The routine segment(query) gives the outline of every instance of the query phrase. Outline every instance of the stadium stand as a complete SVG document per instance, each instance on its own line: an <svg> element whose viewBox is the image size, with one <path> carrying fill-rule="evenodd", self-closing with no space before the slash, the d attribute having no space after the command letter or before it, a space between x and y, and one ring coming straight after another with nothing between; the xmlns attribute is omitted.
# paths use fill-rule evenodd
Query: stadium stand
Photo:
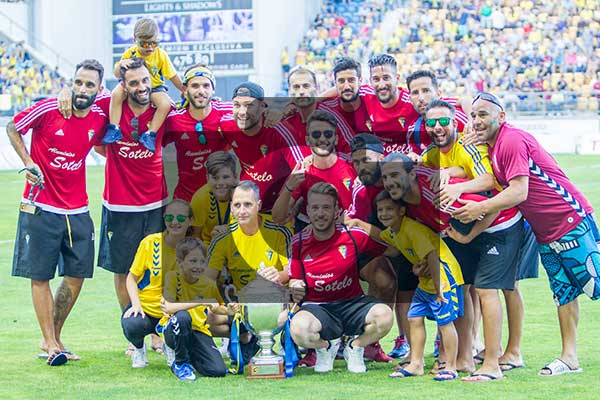
<svg viewBox="0 0 600 400"><path fill-rule="evenodd" d="M330 0L307 32L295 57L296 64L306 64L318 72L322 84L329 85L331 77L327 75L335 58L340 55L348 55L364 63L370 54L388 52L397 56L400 76L404 77L417 68L432 69L442 80L442 91L459 96L470 96L479 91L487 90L499 93L512 111L519 113L597 111L600 86L600 2L596 0L564 0L557 2L502 0L477 1L467 4L459 0L443 1L367 1L346 3ZM344 40L343 28L354 29L350 40ZM348 25L340 25L337 21L348 21ZM341 26L343 37L337 37Z"/></svg>

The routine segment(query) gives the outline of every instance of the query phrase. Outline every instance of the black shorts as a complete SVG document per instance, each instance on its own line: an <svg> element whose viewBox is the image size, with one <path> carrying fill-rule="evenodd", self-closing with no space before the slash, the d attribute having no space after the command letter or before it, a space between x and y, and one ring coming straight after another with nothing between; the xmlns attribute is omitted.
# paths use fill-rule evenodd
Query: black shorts
<svg viewBox="0 0 600 400"><path fill-rule="evenodd" d="M98 266L115 273L122 274L127 274L132 264L140 242L147 236L164 230L163 213L163 207L152 210L140 212L123 212L111 211L103 206L102 211L102 215L99 250Z"/></svg>
<svg viewBox="0 0 600 400"><path fill-rule="evenodd" d="M331 340L339 338L344 335L350 336L361 335L364 331L365 320L368 313L372 307L380 302L371 297L362 295L352 299L334 302L317 304L303 304L300 311L306 311L312 314L321 322L322 328L320 335L323 340Z"/></svg>
<svg viewBox="0 0 600 400"><path fill-rule="evenodd" d="M472 242L479 252L480 258L477 268L474 284L476 288L485 289L498 289L513 290L516 280L519 251L523 236L524 226L521 220L512 226L501 231L491 233L483 232Z"/></svg>
<svg viewBox="0 0 600 400"><path fill-rule="evenodd" d="M58 265L59 276L65 276L77 278L89 278L93 277L94 253L94 226L88 212L71 215L57 214L37 209L37 214L31 214L21 211L19 215L14 251L12 275L28 278L33 280L46 281L54 278L57 265Z"/></svg>
<svg viewBox="0 0 600 400"><path fill-rule="evenodd" d="M516 280L531 279L538 278L539 274L539 267L540 261L539 250L539 246L530 226L525 221L524 226L524 232L519 253L519 259L517 269L517 275Z"/></svg>
<svg viewBox="0 0 600 400"><path fill-rule="evenodd" d="M461 271L463 275L464 285L472 285L475 281L475 277L480 259L479 252L477 251L472 243L468 244L464 244L457 242L449 237L444 237L443 240L449 248L461 267Z"/></svg>
<svg viewBox="0 0 600 400"><path fill-rule="evenodd" d="M408 259L401 254L399 256L387 257L391 263L394 269L395 274L397 279L397 291L414 291L417 287L419 282L418 278L412 271L412 265Z"/></svg>

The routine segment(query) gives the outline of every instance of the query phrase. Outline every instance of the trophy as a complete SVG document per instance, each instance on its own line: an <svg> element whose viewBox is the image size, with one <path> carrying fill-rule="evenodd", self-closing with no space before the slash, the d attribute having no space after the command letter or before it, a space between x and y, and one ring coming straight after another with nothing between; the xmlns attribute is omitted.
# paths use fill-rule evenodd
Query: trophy
<svg viewBox="0 0 600 400"><path fill-rule="evenodd" d="M282 310L282 305L289 301L289 292L286 287L269 281L257 275L255 279L238 292L239 301L247 307L246 315L254 329L260 348L259 352L253 357L248 365L248 378L254 379L277 378L284 378L284 358L274 352L273 347L274 343L273 334L277 327L277 319Z"/></svg>

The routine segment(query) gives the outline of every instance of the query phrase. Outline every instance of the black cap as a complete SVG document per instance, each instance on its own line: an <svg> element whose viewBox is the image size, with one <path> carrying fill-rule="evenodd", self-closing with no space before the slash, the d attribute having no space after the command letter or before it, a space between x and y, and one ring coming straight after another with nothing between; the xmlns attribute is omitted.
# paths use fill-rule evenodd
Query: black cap
<svg viewBox="0 0 600 400"><path fill-rule="evenodd" d="M251 82L243 82L234 89L232 98L239 96L246 96L255 98L262 101L264 100L264 89L259 85L255 83Z"/></svg>
<svg viewBox="0 0 600 400"><path fill-rule="evenodd" d="M383 145L379 138L372 134L364 133L360 133L355 136L352 140L351 145L351 152L365 149L374 151L381 154L384 154L384 150Z"/></svg>

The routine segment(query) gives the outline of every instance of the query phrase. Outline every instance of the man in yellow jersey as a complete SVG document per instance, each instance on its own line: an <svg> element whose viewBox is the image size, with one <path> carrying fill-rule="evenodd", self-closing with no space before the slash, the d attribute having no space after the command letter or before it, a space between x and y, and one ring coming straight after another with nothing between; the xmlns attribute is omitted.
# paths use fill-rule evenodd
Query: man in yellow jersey
<svg viewBox="0 0 600 400"><path fill-rule="evenodd" d="M199 238L208 246L213 237L217 234L222 234L228 231L229 225L231 221L230 205L231 197L233 190L237 184L239 175L236 167L237 159L234 155L228 152L218 151L211 154L206 160L207 184L201 187L192 197L191 204L194 216L194 236Z"/></svg>

